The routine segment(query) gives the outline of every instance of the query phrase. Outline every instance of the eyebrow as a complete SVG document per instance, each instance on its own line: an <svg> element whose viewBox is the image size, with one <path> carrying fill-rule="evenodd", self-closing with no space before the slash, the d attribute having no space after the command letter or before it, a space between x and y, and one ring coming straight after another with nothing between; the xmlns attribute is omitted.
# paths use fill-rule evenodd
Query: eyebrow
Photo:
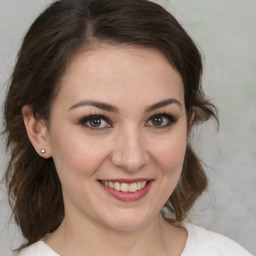
<svg viewBox="0 0 256 256"><path fill-rule="evenodd" d="M182 107L182 106L180 102L177 99L171 98L169 99L168 99L161 101L146 108L145 112L150 112L162 107L172 104L177 104L181 109Z"/></svg>
<svg viewBox="0 0 256 256"><path fill-rule="evenodd" d="M84 100L80 101L68 109L71 110L79 107L88 106L93 106L106 111L111 112L117 113L119 112L118 108L110 104L93 100ZM173 98L171 98L159 102L150 106L145 109L145 112L150 112L162 107L172 104L177 104L180 108L182 107L181 103L177 100Z"/></svg>
<svg viewBox="0 0 256 256"><path fill-rule="evenodd" d="M93 106L103 110L106 110L107 111L116 113L119 112L117 107L114 106L106 103L92 100L83 100L79 102L72 106L69 110L71 110L79 107L86 106Z"/></svg>

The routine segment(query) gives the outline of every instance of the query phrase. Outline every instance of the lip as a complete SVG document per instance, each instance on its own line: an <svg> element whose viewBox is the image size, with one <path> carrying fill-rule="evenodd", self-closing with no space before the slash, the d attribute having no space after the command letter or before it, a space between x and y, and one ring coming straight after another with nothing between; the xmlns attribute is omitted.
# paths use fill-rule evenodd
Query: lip
<svg viewBox="0 0 256 256"><path fill-rule="evenodd" d="M139 200L143 198L149 191L153 182L153 180L151 179L135 179L131 180L121 179L108 179L110 180L105 180L103 181L116 182L125 183L130 184L136 182L143 181L147 181L147 182L146 186L142 189L138 191L134 192L126 192L118 191L109 187L105 186L101 181L98 181L101 186L108 194L117 199L121 201L130 202L138 201Z"/></svg>
<svg viewBox="0 0 256 256"><path fill-rule="evenodd" d="M146 181L148 182L154 180L152 179L142 178L139 178L135 179L104 179L101 181L114 182L125 183L129 184L142 181Z"/></svg>

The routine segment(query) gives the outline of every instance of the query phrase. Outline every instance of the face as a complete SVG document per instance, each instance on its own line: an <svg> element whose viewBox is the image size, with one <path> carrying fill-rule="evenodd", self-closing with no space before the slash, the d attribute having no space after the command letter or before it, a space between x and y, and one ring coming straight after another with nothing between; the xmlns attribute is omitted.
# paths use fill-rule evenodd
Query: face
<svg viewBox="0 0 256 256"><path fill-rule="evenodd" d="M160 53L153 50L127 46L112 46L104 45L90 52L78 55L72 62L61 81L58 95L52 108L48 136L48 141L60 180L62 184L66 218L71 217L88 219L118 230L130 230L142 227L154 219L173 191L177 183L181 173L187 141L187 120L184 101L184 93L182 81L180 76Z"/></svg>

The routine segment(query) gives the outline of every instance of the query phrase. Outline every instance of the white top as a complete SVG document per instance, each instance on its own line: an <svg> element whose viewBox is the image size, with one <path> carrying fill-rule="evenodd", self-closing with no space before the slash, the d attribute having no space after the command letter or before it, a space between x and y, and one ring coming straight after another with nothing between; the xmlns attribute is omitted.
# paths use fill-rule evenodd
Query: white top
<svg viewBox="0 0 256 256"><path fill-rule="evenodd" d="M222 235L212 232L200 227L196 226L192 224L184 223L184 227L188 230L188 236L183 253L182 252L181 256L253 256L237 243L230 239ZM21 252L18 256L60 256L50 248L47 244L42 241L38 241L38 242L28 247Z"/></svg>

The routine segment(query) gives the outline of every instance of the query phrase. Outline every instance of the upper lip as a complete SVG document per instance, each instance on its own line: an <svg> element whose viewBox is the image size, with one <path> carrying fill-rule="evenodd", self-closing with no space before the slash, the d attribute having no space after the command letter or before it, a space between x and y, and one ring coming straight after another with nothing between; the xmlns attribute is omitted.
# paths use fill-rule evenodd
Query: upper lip
<svg viewBox="0 0 256 256"><path fill-rule="evenodd" d="M146 181L151 181L154 179L146 178L139 178L135 179L103 179L99 181L115 182L130 184L132 183Z"/></svg>

